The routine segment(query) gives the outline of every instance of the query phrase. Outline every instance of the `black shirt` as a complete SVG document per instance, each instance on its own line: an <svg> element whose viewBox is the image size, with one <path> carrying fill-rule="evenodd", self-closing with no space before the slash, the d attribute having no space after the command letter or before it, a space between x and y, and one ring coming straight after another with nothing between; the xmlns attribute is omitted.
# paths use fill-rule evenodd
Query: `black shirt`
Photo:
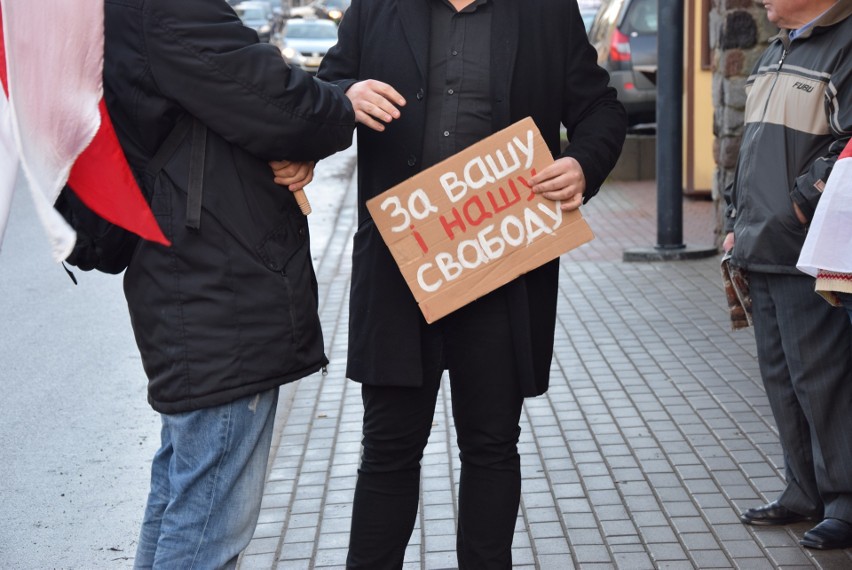
<svg viewBox="0 0 852 570"><path fill-rule="evenodd" d="M431 0L431 26L428 81L426 103L426 123L423 148L423 167L429 167L479 141L493 132L491 115L490 82L491 0L476 0L460 12L456 12L449 0Z"/></svg>

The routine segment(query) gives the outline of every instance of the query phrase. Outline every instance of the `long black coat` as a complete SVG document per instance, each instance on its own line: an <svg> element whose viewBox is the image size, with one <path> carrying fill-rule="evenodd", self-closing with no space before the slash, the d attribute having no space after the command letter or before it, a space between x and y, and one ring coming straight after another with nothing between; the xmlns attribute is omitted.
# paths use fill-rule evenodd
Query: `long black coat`
<svg viewBox="0 0 852 570"><path fill-rule="evenodd" d="M425 117L429 44L430 0L354 0L339 28L339 43L326 55L318 76L347 88L356 80L375 79L391 84L407 101L401 117L380 133L358 126L359 224L354 243L350 314L349 353L347 375L354 380L375 385L417 386L422 382L420 340L422 316L411 293L366 209L366 201L420 171ZM531 115L554 156L560 155L560 124L565 124L571 144L562 155L577 158L586 176L586 200L595 194L617 160L625 136L626 118L614 90L608 87L608 74L596 64L596 55L588 40L575 2L567 0L493 0L491 43L491 95L494 132ZM506 285L522 388L527 397L547 390L554 335L559 261L554 261Z"/></svg>
<svg viewBox="0 0 852 570"><path fill-rule="evenodd" d="M287 66L276 47L260 43L255 32L245 27L224 0L105 0L105 99L127 158L151 201L152 210L172 247L141 241L125 274L124 287L136 339L149 380L149 402L158 412L173 413L218 405L298 379L319 369L326 361L317 309L317 293L308 242L307 224L289 191L273 183L269 159L315 160L351 145L355 116L343 91ZM185 227L190 136L156 176L146 173L150 161L178 120L189 113L208 126L201 221L198 231Z"/></svg>

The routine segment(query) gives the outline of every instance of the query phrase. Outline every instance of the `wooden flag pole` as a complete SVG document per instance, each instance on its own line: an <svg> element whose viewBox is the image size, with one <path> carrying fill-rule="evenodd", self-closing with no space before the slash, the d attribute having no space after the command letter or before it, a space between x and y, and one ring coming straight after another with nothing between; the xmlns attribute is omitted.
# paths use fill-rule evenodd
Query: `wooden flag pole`
<svg viewBox="0 0 852 570"><path fill-rule="evenodd" d="M300 189L293 192L295 198L297 202L302 213L306 216L310 214L312 210L309 202L304 190Z"/></svg>

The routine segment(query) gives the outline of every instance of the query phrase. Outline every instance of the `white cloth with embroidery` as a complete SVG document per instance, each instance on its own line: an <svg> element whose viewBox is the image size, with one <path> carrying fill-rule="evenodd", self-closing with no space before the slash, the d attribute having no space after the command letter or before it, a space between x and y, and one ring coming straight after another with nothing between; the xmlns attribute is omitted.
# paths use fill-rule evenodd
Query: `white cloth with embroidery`
<svg viewBox="0 0 852 570"><path fill-rule="evenodd" d="M798 269L815 277L820 269L838 273L852 273L852 140L850 140L831 172L824 191L819 201L797 264Z"/></svg>

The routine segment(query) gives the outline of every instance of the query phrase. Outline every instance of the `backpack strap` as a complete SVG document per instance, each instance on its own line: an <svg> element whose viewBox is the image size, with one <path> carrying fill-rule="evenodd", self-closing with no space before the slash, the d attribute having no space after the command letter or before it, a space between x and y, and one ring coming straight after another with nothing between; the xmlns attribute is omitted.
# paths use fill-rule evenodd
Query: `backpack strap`
<svg viewBox="0 0 852 570"><path fill-rule="evenodd" d="M174 153L183 141L193 122L193 117L188 114L182 117L174 127L149 162L147 167L146 172L152 176L157 176Z"/></svg>
<svg viewBox="0 0 852 570"><path fill-rule="evenodd" d="M190 114L186 114L178 122L149 162L146 172L152 176L157 176L174 153L183 142L192 127L191 149L187 195L186 227L197 230L200 226L201 207L203 186L203 178L206 150L206 140L207 130L206 126Z"/></svg>

